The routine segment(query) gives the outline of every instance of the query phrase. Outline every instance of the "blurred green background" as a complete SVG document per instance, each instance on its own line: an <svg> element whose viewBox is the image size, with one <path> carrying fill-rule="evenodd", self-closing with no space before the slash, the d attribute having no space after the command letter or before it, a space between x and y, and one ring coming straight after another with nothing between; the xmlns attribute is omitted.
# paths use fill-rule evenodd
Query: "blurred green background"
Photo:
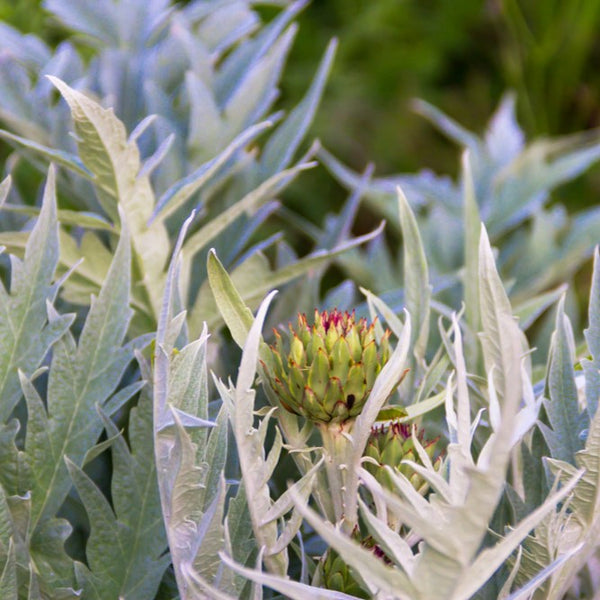
<svg viewBox="0 0 600 600"><path fill-rule="evenodd" d="M424 122L410 111L410 98L421 97L438 106L468 128L481 129L506 89L517 91L520 121L529 135L555 135L598 126L600 122L600 91L597 67L600 56L600 3L596 0L572 0L568 2L525 0L315 0L300 18L301 29L290 59L286 82L291 93L302 87L327 39L335 35L340 39L340 46L327 96L318 119L317 131L351 163L375 159L382 169L413 170L426 166L448 169L447 154ZM456 153L450 152L450 159L456 163Z"/></svg>
<svg viewBox="0 0 600 600"><path fill-rule="evenodd" d="M314 0L300 17L300 29L284 79L284 97L299 97L329 37L338 36L340 44L328 88L313 129L326 147L356 170L362 170L368 161L374 161L379 176L430 168L439 173L457 175L459 167L459 151L410 108L412 99L420 97L437 106L468 129L481 132L506 90L516 91L519 121L529 138L562 135L600 126L600 35L600 2L596 0L545 1L531 0ZM557 198L573 209L597 203L600 196L600 170L597 166L576 182L560 190ZM302 178L293 200L300 208L307 192L342 202L344 195L324 172L313 172ZM312 218L318 220L319 203L315 203Z"/></svg>
<svg viewBox="0 0 600 600"><path fill-rule="evenodd" d="M306 89L328 40L335 35L341 42L325 96L313 128L313 136L354 169L362 170L368 161L374 161L378 175L430 168L439 173L456 175L459 164L459 152L425 121L411 110L411 99L420 97L434 104L469 129L481 131L506 90L516 90L519 119L529 138L568 133L600 126L600 35L600 1L594 0L410 0L313 0L298 19L300 29L284 74L281 102L283 109L292 106ZM322 168L303 176L290 192L290 204L315 221L320 222L324 209L336 210L346 195ZM64 35L43 12L40 0L0 0L0 19L26 32L32 31L54 44ZM575 183L563 189L558 196L570 209L596 203L600 189L600 170L596 167ZM276 10L267 6L260 8L267 19Z"/></svg>

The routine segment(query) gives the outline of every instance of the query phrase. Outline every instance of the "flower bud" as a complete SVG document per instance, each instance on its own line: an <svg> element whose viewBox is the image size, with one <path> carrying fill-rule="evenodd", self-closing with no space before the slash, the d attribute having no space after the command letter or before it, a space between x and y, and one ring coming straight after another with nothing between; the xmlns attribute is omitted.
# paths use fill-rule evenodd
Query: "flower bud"
<svg viewBox="0 0 600 600"><path fill-rule="evenodd" d="M356 321L354 313L342 312L335 309L330 312L315 311L314 324L309 324L305 315L299 314L297 327L289 326L289 334L284 337L275 331L275 344L270 346L271 358L268 366L264 364L267 383L287 410L317 423L342 423L357 416L361 411L371 391L377 376L389 358L389 331L386 331L378 345L375 338L374 323L368 324L364 317Z"/></svg>
<svg viewBox="0 0 600 600"><path fill-rule="evenodd" d="M331 590L342 592L360 598L370 598L372 597L359 583L352 572L352 569L348 566L334 549L330 548L321 560L319 564L319 576L321 587ZM368 536L363 539L358 528L355 528L351 535L352 539L360 543L363 548L369 550L386 564L391 564L391 562L380 547L376 543L372 536Z"/></svg>
<svg viewBox="0 0 600 600"><path fill-rule="evenodd" d="M413 428L417 426L398 422L390 422L392 423L373 426L364 454L376 462L364 461L364 468L374 476L383 487L392 490L396 489L385 466L389 466L406 476L417 491L425 496L429 488L428 483L407 464L401 464L403 460L409 460L417 464L423 464L415 447L412 435ZM424 440L424 430L417 432L417 438L436 470L441 466L441 456L435 457L438 438L431 440Z"/></svg>

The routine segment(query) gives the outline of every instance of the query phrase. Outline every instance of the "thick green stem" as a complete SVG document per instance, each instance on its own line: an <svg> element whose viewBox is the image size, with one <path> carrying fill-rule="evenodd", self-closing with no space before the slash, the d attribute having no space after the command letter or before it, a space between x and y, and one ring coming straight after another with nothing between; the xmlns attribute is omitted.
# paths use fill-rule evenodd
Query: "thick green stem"
<svg viewBox="0 0 600 600"><path fill-rule="evenodd" d="M351 429L353 421L348 421L344 423L330 423L319 427L323 443L325 462L328 484L336 522L342 524L344 530L350 533L356 524L348 521L344 504L348 458L351 450L351 442L347 436Z"/></svg>

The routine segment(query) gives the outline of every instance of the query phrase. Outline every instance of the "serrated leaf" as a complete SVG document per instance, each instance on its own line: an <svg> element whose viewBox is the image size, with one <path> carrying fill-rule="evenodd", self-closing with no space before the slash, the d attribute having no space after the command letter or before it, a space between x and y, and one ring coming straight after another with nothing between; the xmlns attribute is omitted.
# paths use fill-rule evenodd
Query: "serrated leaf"
<svg viewBox="0 0 600 600"><path fill-rule="evenodd" d="M469 597L483 585L497 567L518 545L520 536L525 536L535 522L523 522L518 535L492 550L497 565L488 564L489 571L484 573L482 569L469 570L479 561L482 545L503 490L512 448L524 431L515 439L515 425L522 397L533 394L527 377L522 381L508 378L508 374L519 371L521 364L520 352L507 353L505 362L499 362L495 368L502 369L506 384L502 410L498 409L492 421L492 432L474 461L471 447L479 422L479 415L472 421L472 410L461 333L457 319L453 316L454 345L452 349L455 363L457 404L455 410L453 396L455 387L451 376L446 385L446 417L450 441L447 449L449 466L447 483L429 478L439 489L427 499L420 495L409 480L401 473L388 472L398 492L394 494L365 479L365 483L377 503L382 502L421 540L414 556L414 568L409 582L416 589L406 596L427 599L443 597L460 598ZM503 308L507 300L499 293L490 293L486 306L481 307L492 315L507 347L521 346L521 335L512 318ZM486 268L495 273L493 258L483 252L479 262L489 261ZM489 373L488 384L491 407L494 399L493 373ZM548 512L563 495L549 499L543 510ZM333 539L329 542L336 547Z"/></svg>
<svg viewBox="0 0 600 600"><path fill-rule="evenodd" d="M553 559L562 563L553 569L549 579L540 592L540 597L556 600L563 598L590 556L597 550L600 531L600 487L599 483L600 463L600 414L596 413L590 425L590 429L584 448L575 455L575 466L561 460L551 459L546 460L550 470L562 483L567 477L572 478L575 473L583 473L568 504L548 516L534 532L530 534L524 544L523 560L517 579L521 583L539 572L543 572L553 563ZM575 547L578 551L572 552Z"/></svg>
<svg viewBox="0 0 600 600"><path fill-rule="evenodd" d="M585 470L580 482L575 491L570 507L577 519L587 528L584 532L593 544L597 544L597 538L593 531L600 527L600 413L596 413L590 427L584 448L575 455L576 467Z"/></svg>
<svg viewBox="0 0 600 600"><path fill-rule="evenodd" d="M360 546L346 535L334 528L332 524L324 521L296 495L295 500L298 508L308 523L316 530L326 543L335 549L345 561L349 565L362 575L364 579L375 587L391 596L400 600L408 600L419 597L417 589L403 571L389 567L372 553Z"/></svg>
<svg viewBox="0 0 600 600"><path fill-rule="evenodd" d="M72 317L64 317L47 323L45 303L54 301L56 290L52 282L58 259L58 232L56 215L55 180L54 169L50 168L48 175L41 212L36 224L27 241L23 263L12 256L11 282L10 293L0 284L0 370L0 422L5 422L21 396L17 373L19 369L29 374L35 371L52 345L64 334L72 321Z"/></svg>
<svg viewBox="0 0 600 600"><path fill-rule="evenodd" d="M567 497L575 487L583 472L579 472L559 491L547 498L544 503L520 522L493 547L483 550L473 562L466 571L455 592L457 597L468 597L484 584L492 575L507 559L517 546L536 525L560 502Z"/></svg>
<svg viewBox="0 0 600 600"><path fill-rule="evenodd" d="M200 571L197 575L203 582L206 577L208 585L215 577L219 566L215 559L224 542L223 515L225 504L224 468L227 443L224 427L225 419L221 414L217 426L209 437L204 430L187 427L184 418L188 416L208 425L208 396L206 366L206 344L208 335L205 327L199 339L186 345L175 353L174 345L179 332L178 318L172 316L176 312L178 267L181 249L192 215L183 226L170 264L157 336L157 352L154 375L155 393L154 418L155 453L158 469L158 480L164 519L175 573L183 600L195 598L187 584L188 572L194 565ZM169 413L174 427L160 427L167 422Z"/></svg>
<svg viewBox="0 0 600 600"><path fill-rule="evenodd" d="M94 176L94 182L99 201L112 221L118 223L124 220L131 233L131 241L134 252L134 260L139 271L139 275L148 296L153 316L158 315L163 284L163 270L168 256L169 242L166 230L161 222L149 223L154 204L154 197L148 176L138 176L141 168L139 152L135 141L128 140L124 125L114 114L113 109L105 109L83 94L73 89L59 79L49 76L50 81L56 86L69 105L77 134L79 154L85 166ZM139 293L137 285L134 290Z"/></svg>
<svg viewBox="0 0 600 600"><path fill-rule="evenodd" d="M271 554L270 550L276 546L278 534L276 522L262 523L262 519L272 504L269 487L270 467L265 458L262 438L265 434L270 412L264 419L258 429L253 428L255 392L252 386L256 376L262 327L268 306L276 292L272 292L262 302L245 341L236 384L233 389L228 390L221 384L218 388L224 402L230 409L230 419L237 447L240 467L244 483L245 493L249 499L248 506L253 530L259 547L265 546L267 550L264 560L266 566L272 573L283 574L287 571L287 552L283 551Z"/></svg>
<svg viewBox="0 0 600 600"><path fill-rule="evenodd" d="M80 468L68 461L68 467L88 514L92 530L86 547L87 569L80 565L77 572L79 584L90 598L108 599L123 596L129 598L143 600L154 596L169 560L168 556L163 556L167 543L162 520L162 514L156 481L155 462L147 459L153 453L152 434L152 416L151 395L143 394L137 406L130 412L129 431L131 450L110 419L103 417L107 433L112 441L111 448L113 469L111 491L113 511L100 491Z"/></svg>
<svg viewBox="0 0 600 600"><path fill-rule="evenodd" d="M546 427L541 428L550 449L552 457L575 465L575 454L585 446L580 433L589 426L588 412L580 411L574 369L574 342L570 322L564 311L564 295L558 305L555 331L549 358L547 382L550 398L544 400L544 406L548 419L551 431Z"/></svg>
<svg viewBox="0 0 600 600"><path fill-rule="evenodd" d="M48 382L47 397L47 411L35 398L34 390L26 377L21 378L29 396L28 407L34 412L28 417L36 416L41 426L34 432L28 427L25 447L34 480L32 492L32 522L34 526L56 513L71 486L62 457L66 455L76 464L81 464L86 451L96 440L102 428L102 423L94 408L96 404L101 405L110 397L126 367L133 357L133 347L121 347L128 325L131 312L128 307L130 287L130 252L128 231L124 229L108 274L98 298L92 303L77 345L71 334L67 334L55 344ZM49 318L50 323L61 317L50 309Z"/></svg>
<svg viewBox="0 0 600 600"><path fill-rule="evenodd" d="M148 594L156 590L162 576L162 572L167 565L163 558L162 565L154 564L151 560L143 561L134 574L133 581L128 581L127 572L132 560L139 557L132 550L139 541L129 534L128 528L117 520L109 504L100 491L84 472L66 458L69 472L83 501L92 523L92 530L86 552L92 573L82 564L77 565L76 574L79 585L83 587L86 597L95 598L114 598L123 591L133 598L148 598ZM143 580L150 578L150 583Z"/></svg>
<svg viewBox="0 0 600 600"><path fill-rule="evenodd" d="M224 498L216 497L212 499L212 509L205 510L199 498L208 467L206 463L196 463L197 450L185 428L175 419L176 423L174 443L170 445L171 451L168 464L163 458L160 465L167 464L169 470L168 479L162 475L158 483L162 487L165 522L173 563L178 581L183 581L182 570L186 564L191 564L202 551L204 542L212 541L213 536L206 537L207 529L217 527L217 537L222 539L222 532L219 536L218 530L224 505ZM207 570L214 576L213 565ZM211 558L216 554L212 547ZM162 447L166 441L159 440ZM188 598L186 594L181 598Z"/></svg>

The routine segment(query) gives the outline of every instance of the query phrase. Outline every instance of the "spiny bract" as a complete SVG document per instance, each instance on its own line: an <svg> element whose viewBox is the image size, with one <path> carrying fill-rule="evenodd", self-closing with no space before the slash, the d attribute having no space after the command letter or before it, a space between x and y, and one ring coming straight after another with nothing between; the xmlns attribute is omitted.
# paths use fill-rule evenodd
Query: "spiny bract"
<svg viewBox="0 0 600 600"><path fill-rule="evenodd" d="M317 423L343 422L356 417L361 411L371 391L376 378L389 357L389 331L385 332L378 344L376 340L375 321L369 324L365 318L356 320L355 313L342 312L335 309L331 312L315 310L314 323L309 325L305 314L299 314L296 329L289 323L289 333L285 339L275 330L276 345L270 347L271 355L270 365L265 367L268 383L277 395L283 407L289 411Z"/></svg>

